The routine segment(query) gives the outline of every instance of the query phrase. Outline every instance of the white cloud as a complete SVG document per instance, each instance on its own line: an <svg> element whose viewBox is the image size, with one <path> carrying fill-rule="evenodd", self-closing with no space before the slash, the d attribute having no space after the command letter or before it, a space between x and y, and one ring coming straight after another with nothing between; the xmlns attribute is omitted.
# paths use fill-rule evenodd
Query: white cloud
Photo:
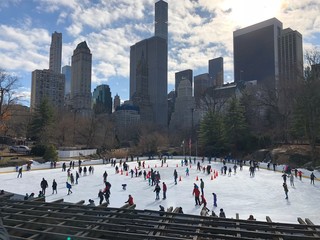
<svg viewBox="0 0 320 240"><path fill-rule="evenodd" d="M186 69L193 69L195 75L207 71L208 60L220 56L224 58L225 79L232 82L233 76L233 31L239 28L248 26L270 18L275 17L283 22L284 28L289 27L300 32L304 38L304 48L309 49L319 37L320 27L320 2L312 0L220 0L199 0L195 1L187 0L168 0L169 12L169 37L168 80L170 84L174 84L174 73ZM154 4L157 0L102 0L98 1L84 0L34 0L38 5L37 10L40 14L46 13L51 17L56 16L57 31L64 33L63 40L63 65L68 64L75 48L79 42L86 40L93 55L93 83L99 83L106 82L113 77L129 78L129 62L130 46L141 40L152 36L154 31ZM34 19L22 16L24 24L16 28L5 25L0 25L0 56L3 60L0 64L9 69L22 69L26 71L48 67L48 56L51 34L43 28L34 28ZM19 4L19 0L13 1L1 1L0 10L12 3Z"/></svg>

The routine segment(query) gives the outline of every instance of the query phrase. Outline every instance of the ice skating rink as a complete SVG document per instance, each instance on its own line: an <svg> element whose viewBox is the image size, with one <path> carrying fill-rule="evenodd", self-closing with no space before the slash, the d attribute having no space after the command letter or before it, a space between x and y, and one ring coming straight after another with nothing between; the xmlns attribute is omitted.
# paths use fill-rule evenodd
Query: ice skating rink
<svg viewBox="0 0 320 240"><path fill-rule="evenodd" d="M290 186L289 177L287 180L289 200L285 200L285 195L282 185L283 181L281 172L263 169L256 171L255 177L250 177L248 165L243 167L241 172L238 167L236 175L232 172L231 176L220 174L222 162L211 162L212 169L219 172L218 177L214 178L213 173L209 174L197 171L196 164L191 164L190 175L186 176L186 166L181 167L181 160L174 160L170 159L161 167L161 160L146 160L145 165L147 173L152 168L161 174L161 188L163 180L167 185L167 199L162 201L162 190L160 194L160 200L155 200L154 186L149 186L148 180L144 180L143 176L131 178L130 171L127 177L125 172L116 174L115 169L108 164L92 165L97 162L85 162L83 166L94 166L94 174L80 177L79 184L72 187L73 194L68 195L66 186L67 172L62 172L61 163L54 169L23 171L23 178L17 178L17 172L0 173L0 189L23 195L34 192L36 196L41 189L40 184L43 177L48 181L49 187L46 192L46 201L50 202L62 198L67 202L78 202L83 199L87 205L89 199L93 199L96 205L99 204L98 191L104 188L103 177L104 170L108 173L108 180L111 184L110 207L121 207L128 198L129 193L133 196L137 209L144 209L159 210L160 204L166 208L171 206L175 207L182 206L184 213L199 215L202 207L196 206L192 194L194 182L200 187L200 177L205 182L204 192L208 208L218 214L220 208L223 208L228 218L235 218L238 212L241 219L247 219L251 213L257 220L264 221L267 215L275 222L297 223L297 217L308 218L315 224L320 225L320 181L315 181L315 185L310 185L310 179L304 177L301 182L298 178L294 178L294 187ZM58 184L58 194L52 195L52 182L54 178ZM174 184L173 172L176 168L179 176L177 185ZM213 208L213 192L217 194L217 201L218 207ZM128 161L129 167L134 168L139 165L135 162ZM78 169L76 160L75 168L70 170L74 176ZM122 190L122 184L127 184L126 190ZM315 172L316 178L320 178L319 173ZM201 166L207 166L207 160ZM231 168L234 164L226 164Z"/></svg>

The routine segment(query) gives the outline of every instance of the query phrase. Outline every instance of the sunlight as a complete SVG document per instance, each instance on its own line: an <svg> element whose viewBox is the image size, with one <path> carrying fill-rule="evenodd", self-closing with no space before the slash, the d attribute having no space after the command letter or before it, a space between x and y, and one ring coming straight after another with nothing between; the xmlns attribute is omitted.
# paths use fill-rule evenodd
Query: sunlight
<svg viewBox="0 0 320 240"><path fill-rule="evenodd" d="M283 4L283 0L244 0L242 1L226 0L223 5L224 9L232 9L229 16L230 16L233 22L237 25L241 27L245 27L277 16L280 11Z"/></svg>

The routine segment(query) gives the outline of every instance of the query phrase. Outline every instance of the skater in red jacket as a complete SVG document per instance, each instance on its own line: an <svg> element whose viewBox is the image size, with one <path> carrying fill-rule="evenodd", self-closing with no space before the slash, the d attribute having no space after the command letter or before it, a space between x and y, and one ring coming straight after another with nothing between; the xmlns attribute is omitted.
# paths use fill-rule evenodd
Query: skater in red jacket
<svg viewBox="0 0 320 240"><path fill-rule="evenodd" d="M133 198L130 194L128 200L124 203L128 203L129 205L133 205L134 203L133 202Z"/></svg>
<svg viewBox="0 0 320 240"><path fill-rule="evenodd" d="M199 205L200 205L200 198L199 200L200 192L198 187L195 183L194 185L193 194L195 196L195 200L196 206Z"/></svg>

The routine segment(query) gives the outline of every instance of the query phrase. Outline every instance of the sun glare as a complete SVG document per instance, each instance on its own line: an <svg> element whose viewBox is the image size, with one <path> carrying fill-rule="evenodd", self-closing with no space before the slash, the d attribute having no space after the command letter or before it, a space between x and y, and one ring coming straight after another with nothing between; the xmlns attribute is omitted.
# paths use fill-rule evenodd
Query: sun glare
<svg viewBox="0 0 320 240"><path fill-rule="evenodd" d="M282 4L282 0L240 0L242 1L236 0L226 0L224 4L224 9L231 9L230 16L232 20L237 26L244 27L278 16L277 15L280 11Z"/></svg>

